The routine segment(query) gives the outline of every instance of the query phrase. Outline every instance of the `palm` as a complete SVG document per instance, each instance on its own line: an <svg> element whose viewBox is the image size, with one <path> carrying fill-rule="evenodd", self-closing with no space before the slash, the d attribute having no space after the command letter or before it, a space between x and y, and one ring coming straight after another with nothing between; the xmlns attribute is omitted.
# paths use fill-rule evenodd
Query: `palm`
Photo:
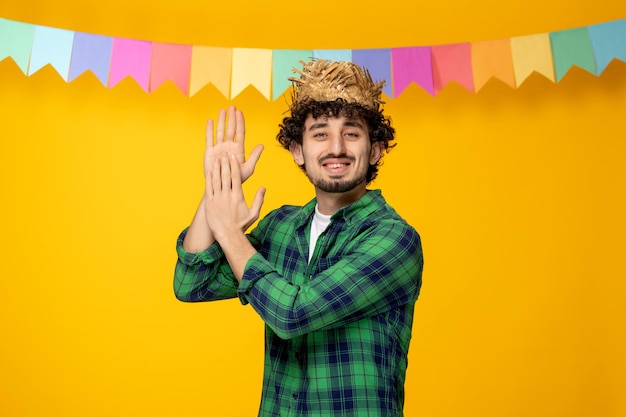
<svg viewBox="0 0 626 417"><path fill-rule="evenodd" d="M213 162L224 154L231 155L235 155L238 162L239 162L242 182L249 178L254 171L257 162L263 149L262 145L257 145L252 151L248 160L246 160L245 153L245 123L242 112L236 110L234 106L231 106L228 112L229 122L227 126L226 121L226 113L223 109L219 114L216 131L214 132L213 120L209 120L207 125L206 140L206 149L204 159L204 174L213 166Z"/></svg>
<svg viewBox="0 0 626 417"><path fill-rule="evenodd" d="M213 166L213 162L224 154L232 155L234 154L239 162L242 170L242 175L244 174L243 170L246 165L244 148L243 143L229 141L215 144L212 146L206 148L204 158L204 171L206 171ZM247 173L246 178L251 174L252 173Z"/></svg>

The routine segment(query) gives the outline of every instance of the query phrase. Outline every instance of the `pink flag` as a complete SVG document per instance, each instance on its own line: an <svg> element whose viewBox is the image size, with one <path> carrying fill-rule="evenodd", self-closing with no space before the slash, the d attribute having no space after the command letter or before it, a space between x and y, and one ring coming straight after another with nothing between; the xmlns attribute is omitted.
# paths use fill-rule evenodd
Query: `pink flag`
<svg viewBox="0 0 626 417"><path fill-rule="evenodd" d="M446 45L432 46L433 76L435 93L440 92L450 81L455 81L470 91L474 93L474 88L472 72L471 47L470 43L459 43Z"/></svg>
<svg viewBox="0 0 626 417"><path fill-rule="evenodd" d="M170 79L185 95L189 95L189 89L191 65L192 45L184 45L161 43L154 43L152 47L152 64L150 76L150 90L151 92Z"/></svg>
<svg viewBox="0 0 626 417"><path fill-rule="evenodd" d="M152 42L143 41L119 38L114 38L113 43L111 64L109 82L109 88L113 87L126 77L130 76L147 92L149 91L150 69L152 49Z"/></svg>
<svg viewBox="0 0 626 417"><path fill-rule="evenodd" d="M431 53L431 47L409 47L405 48L395 48L391 50L394 86L393 94L395 98L406 89L411 82L414 82L432 95L435 95L433 80Z"/></svg>

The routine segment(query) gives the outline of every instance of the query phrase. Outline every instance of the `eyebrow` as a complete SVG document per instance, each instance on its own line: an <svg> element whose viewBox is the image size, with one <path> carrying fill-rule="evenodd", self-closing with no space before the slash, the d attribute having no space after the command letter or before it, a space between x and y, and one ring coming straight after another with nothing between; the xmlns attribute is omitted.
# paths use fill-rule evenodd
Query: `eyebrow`
<svg viewBox="0 0 626 417"><path fill-rule="evenodd" d="M328 123L327 123L321 122L323 123L315 123L310 126L308 130L310 131L315 129L324 128L328 126Z"/></svg>
<svg viewBox="0 0 626 417"><path fill-rule="evenodd" d="M345 122L344 122L343 126L359 128L363 130L364 130L364 128L362 124L355 120L349 120ZM316 129L324 128L328 126L328 122L318 122L320 123L315 123L310 126L308 130L310 131Z"/></svg>
<svg viewBox="0 0 626 417"><path fill-rule="evenodd" d="M363 125L359 122L355 120L349 120L344 123L344 126L353 127L359 128L364 130L364 129Z"/></svg>

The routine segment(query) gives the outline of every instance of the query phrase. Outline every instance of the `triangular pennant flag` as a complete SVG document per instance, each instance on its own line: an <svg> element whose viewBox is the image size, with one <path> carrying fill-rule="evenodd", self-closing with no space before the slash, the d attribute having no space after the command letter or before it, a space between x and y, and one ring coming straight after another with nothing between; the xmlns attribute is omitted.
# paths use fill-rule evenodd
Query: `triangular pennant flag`
<svg viewBox="0 0 626 417"><path fill-rule="evenodd" d="M454 81L458 83L470 91L474 93L471 58L471 47L469 43L460 43L456 44L439 45L431 47L434 86L435 94L439 93L449 82Z"/></svg>
<svg viewBox="0 0 626 417"><path fill-rule="evenodd" d="M97 77L104 86L108 85L112 51L113 41L112 37L81 33L75 33L69 74L69 81L72 81L89 69Z"/></svg>
<svg viewBox="0 0 626 417"><path fill-rule="evenodd" d="M292 70L295 68L301 69L300 61L307 61L312 58L313 50L274 50L273 56L272 85L272 98L275 99L284 93L286 89L290 87L291 83L287 78L297 76Z"/></svg>
<svg viewBox="0 0 626 417"><path fill-rule="evenodd" d="M575 65L595 75L595 62L588 28L584 27L550 33L551 44L555 68L556 82L560 81L570 68Z"/></svg>
<svg viewBox="0 0 626 417"><path fill-rule="evenodd" d="M292 67L300 67L299 60L320 59L353 62L368 69L374 81L386 80L383 92L390 97L400 95L412 81L434 96L449 83L454 81L472 92L479 91L493 76L513 87L519 87L534 71L557 83L575 65L599 76L614 58L626 62L626 19L548 33L494 40L430 46L372 49L269 50L265 49L226 48L170 44L94 35L18 22L0 18L0 61L10 57L26 75L31 75L49 64L68 82L90 69L104 85L112 87L129 75L146 91L150 93L169 79L186 94L193 95L211 82L227 98L234 98L251 84L268 99L281 96L288 87Z"/></svg>
<svg viewBox="0 0 626 417"><path fill-rule="evenodd" d="M391 61L391 49L361 49L352 51L352 62L362 67L367 68L374 81L377 82L383 80L387 81L382 91L389 97L392 97L392 84Z"/></svg>
<svg viewBox="0 0 626 417"><path fill-rule="evenodd" d="M113 87L128 76L132 77L147 93L149 90L150 66L151 62L152 44L151 42L120 38L114 38L112 52L109 82L109 88Z"/></svg>
<svg viewBox="0 0 626 417"><path fill-rule="evenodd" d="M12 58L25 75L28 73L28 69L31 53L35 29L35 25L7 20L5 19L0 19L0 62L8 57Z"/></svg>
<svg viewBox="0 0 626 417"><path fill-rule="evenodd" d="M243 91L247 86L252 85L264 96L268 99L270 98L272 61L272 50L262 49L234 48L233 53L232 81L231 90L231 98L235 97Z"/></svg>
<svg viewBox="0 0 626 417"><path fill-rule="evenodd" d="M601 74L611 61L616 58L626 63L626 19L612 22L589 26L589 33L596 63L596 75Z"/></svg>
<svg viewBox="0 0 626 417"><path fill-rule="evenodd" d="M475 90L478 91L493 77L498 78L512 88L515 88L515 80L510 42L510 39L471 42L472 66L473 78Z"/></svg>
<svg viewBox="0 0 626 417"><path fill-rule="evenodd" d="M152 60L150 78L150 93L170 79L185 95L189 94L190 75L191 65L192 46L175 44L161 43L153 43L152 48Z"/></svg>
<svg viewBox="0 0 626 417"><path fill-rule="evenodd" d="M334 61L343 61L352 62L352 50L313 50L313 58L318 59L324 59Z"/></svg>
<svg viewBox="0 0 626 417"><path fill-rule="evenodd" d="M231 80L232 62L232 48L194 46L192 50L190 86L190 95L194 95L211 82L225 97L229 97Z"/></svg>
<svg viewBox="0 0 626 417"><path fill-rule="evenodd" d="M401 94L408 86L413 81L433 96L435 92L432 69L432 64L431 47L407 47L405 48L396 48L392 49L391 53L393 72L393 93L395 98Z"/></svg>
<svg viewBox="0 0 626 417"><path fill-rule="evenodd" d="M516 37L510 39L511 45L511 50L516 83L517 88L534 72L541 74L553 82L555 81L554 68L549 34L546 33L533 35Z"/></svg>
<svg viewBox="0 0 626 417"><path fill-rule="evenodd" d="M34 35L28 74L30 76L48 64L52 65L66 82L69 76L69 70L73 44L74 32L66 30L40 26L36 26Z"/></svg>

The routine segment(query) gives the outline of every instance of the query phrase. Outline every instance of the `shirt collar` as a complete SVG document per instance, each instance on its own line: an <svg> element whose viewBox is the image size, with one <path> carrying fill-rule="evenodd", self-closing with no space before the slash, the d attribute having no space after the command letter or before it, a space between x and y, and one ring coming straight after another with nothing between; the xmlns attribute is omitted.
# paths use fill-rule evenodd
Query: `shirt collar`
<svg viewBox="0 0 626 417"><path fill-rule="evenodd" d="M360 222L371 216L371 214L381 208L385 203L381 190L367 190L365 194L357 201L347 206L340 209L331 216L331 222L341 218L347 223ZM301 208L299 219L300 221L298 227L303 227L309 223L314 211L318 199L314 198Z"/></svg>

